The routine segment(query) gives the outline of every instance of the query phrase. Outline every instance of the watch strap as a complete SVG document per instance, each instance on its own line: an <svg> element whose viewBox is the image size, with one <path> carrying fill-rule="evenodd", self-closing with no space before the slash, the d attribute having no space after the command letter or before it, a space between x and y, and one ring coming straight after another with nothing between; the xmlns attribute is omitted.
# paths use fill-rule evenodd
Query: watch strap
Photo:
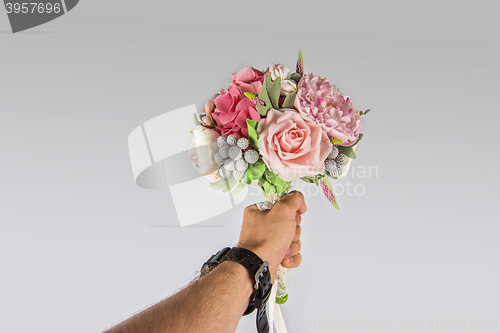
<svg viewBox="0 0 500 333"><path fill-rule="evenodd" d="M247 268L252 275L254 276L255 280L254 292L252 294L250 303L243 315L248 315L257 309L256 322L257 329L259 333L265 333L269 332L269 325L267 315L267 302L271 293L272 286L271 277L268 261L264 261L254 253L248 249L234 247L226 253L223 259L237 262Z"/></svg>

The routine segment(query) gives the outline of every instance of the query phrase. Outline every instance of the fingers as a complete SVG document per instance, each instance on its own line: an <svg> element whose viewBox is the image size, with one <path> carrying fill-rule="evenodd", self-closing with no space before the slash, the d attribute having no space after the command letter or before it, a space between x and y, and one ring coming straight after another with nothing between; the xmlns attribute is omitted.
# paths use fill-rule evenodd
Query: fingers
<svg viewBox="0 0 500 333"><path fill-rule="evenodd" d="M278 203L278 204L286 206L288 210L296 211L300 214L304 214L307 210L307 208L302 193L297 191L291 191L282 198Z"/></svg>
<svg viewBox="0 0 500 333"><path fill-rule="evenodd" d="M292 242L296 242L300 239L301 233L301 228L302 227L298 226L297 225L294 237L292 241Z"/></svg>
<svg viewBox="0 0 500 333"><path fill-rule="evenodd" d="M282 266L286 268L295 268L299 266L302 260L302 257L300 253L299 253L295 255L287 258L282 261Z"/></svg>
<svg viewBox="0 0 500 333"><path fill-rule="evenodd" d="M286 258L294 256L299 253L301 248L301 243L299 239L298 241L294 242L291 243L289 250L287 253Z"/></svg>
<svg viewBox="0 0 500 333"><path fill-rule="evenodd" d="M301 222L301 214L298 212L296 212L296 216L295 221L296 219L296 225L299 226Z"/></svg>

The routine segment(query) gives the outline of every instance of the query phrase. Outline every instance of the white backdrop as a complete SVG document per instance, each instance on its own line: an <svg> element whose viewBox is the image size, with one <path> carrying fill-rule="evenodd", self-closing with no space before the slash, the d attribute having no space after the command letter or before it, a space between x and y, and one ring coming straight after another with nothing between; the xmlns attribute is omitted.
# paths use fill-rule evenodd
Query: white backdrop
<svg viewBox="0 0 500 333"><path fill-rule="evenodd" d="M263 199L256 191L231 211L191 227L180 228L169 190L143 190L134 184L126 140L133 129L153 117L193 103L199 108L230 81L229 74L249 65L264 69L272 62L294 66L299 48L303 51L306 70L328 78L362 110L373 110L362 122L363 138L353 170L336 188L341 213L334 210L322 196L307 192L308 213L303 217L303 262L290 278L292 288L289 301L282 309L290 332L496 332L500 321L500 228L497 214L498 184L498 131L499 53L497 8L492 1L465 5L454 2L345 2L319 1L170 3L163 1L84 1L59 19L23 33L11 34L6 15L0 13L0 200L0 332L98 332L184 286L213 252L236 243L244 207ZM255 332L253 315L242 320L237 332Z"/></svg>

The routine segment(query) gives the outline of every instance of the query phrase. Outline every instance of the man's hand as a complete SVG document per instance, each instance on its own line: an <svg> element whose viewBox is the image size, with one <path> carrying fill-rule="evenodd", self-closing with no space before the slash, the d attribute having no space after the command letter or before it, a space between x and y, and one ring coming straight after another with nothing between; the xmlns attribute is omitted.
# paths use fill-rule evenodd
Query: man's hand
<svg viewBox="0 0 500 333"><path fill-rule="evenodd" d="M300 225L301 221L301 215L305 213L307 209L305 204L303 195L297 191L293 191L285 195L270 211L262 211L255 205L247 207L244 212L243 222L238 246L252 251L258 255L263 261L267 260L270 265L273 284L276 277L278 268L280 263L287 268L294 268L299 266L301 261L301 256L299 252L301 247L300 239L301 229Z"/></svg>

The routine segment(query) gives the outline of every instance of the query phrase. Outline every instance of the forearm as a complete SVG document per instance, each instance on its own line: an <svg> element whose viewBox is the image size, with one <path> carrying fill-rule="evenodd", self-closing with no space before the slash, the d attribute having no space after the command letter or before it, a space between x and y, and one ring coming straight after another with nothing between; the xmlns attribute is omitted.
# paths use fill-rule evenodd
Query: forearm
<svg viewBox="0 0 500 333"><path fill-rule="evenodd" d="M176 294L156 304L107 331L107 333L125 332L129 333L202 332L234 332L243 313L248 305L254 282L247 269L238 263L227 261L217 266L212 272L201 278Z"/></svg>

